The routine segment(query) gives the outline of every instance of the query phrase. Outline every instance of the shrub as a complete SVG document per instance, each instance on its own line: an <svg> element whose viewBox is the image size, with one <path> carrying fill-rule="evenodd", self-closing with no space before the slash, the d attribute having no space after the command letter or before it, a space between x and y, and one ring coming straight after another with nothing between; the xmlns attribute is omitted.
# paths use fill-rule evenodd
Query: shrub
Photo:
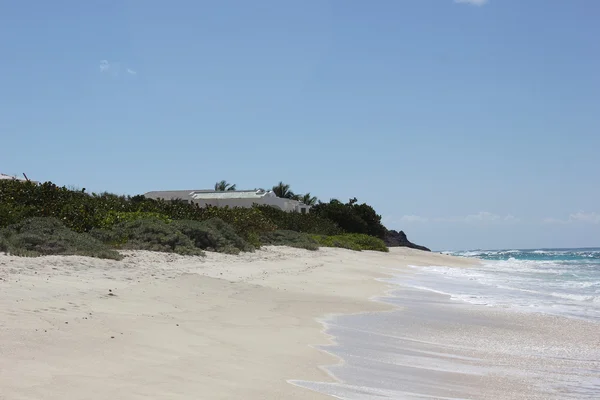
<svg viewBox="0 0 600 400"><path fill-rule="evenodd" d="M203 222L188 220L173 221L172 226L180 231L189 238L190 238L196 247L207 250L230 254L237 254L241 251L254 251L254 247L238 235L233 227L217 217Z"/></svg>
<svg viewBox="0 0 600 400"><path fill-rule="evenodd" d="M341 234L343 232L336 223L330 220L313 213L304 214L296 212L286 212L275 207L264 205L262 206L255 206L263 215L276 225L278 230L286 230L312 234L331 235Z"/></svg>
<svg viewBox="0 0 600 400"><path fill-rule="evenodd" d="M96 239L85 233L77 233L67 228L56 218L46 218L34 217L0 230L0 250L19 256L66 255L78 255L119 260L123 257L117 252Z"/></svg>
<svg viewBox="0 0 600 400"><path fill-rule="evenodd" d="M247 240L259 245L258 238L262 233L275 230L276 226L258 210L243 208L203 208L181 201L168 201L148 199L143 196L120 196L108 193L88 194L81 190L71 190L48 182L38 185L28 182L8 180L0 180L0 227L4 227L31 217L55 217L63 221L66 226L78 232L88 232L95 228L107 229L112 224L151 217L165 220L187 220L204 221L217 217L234 227L238 235Z"/></svg>
<svg viewBox="0 0 600 400"><path fill-rule="evenodd" d="M317 241L306 234L288 230L279 230L261 235L261 240L264 245L287 246L311 250L318 250L319 248Z"/></svg>
<svg viewBox="0 0 600 400"><path fill-rule="evenodd" d="M153 218L156 219L161 220L166 223L170 223L172 220L167 215L156 212L146 212L142 211L128 212L116 211L110 210L104 217L100 222L99 227L102 228L109 228L116 224L123 222L127 222L134 221L141 219L149 219Z"/></svg>
<svg viewBox="0 0 600 400"><path fill-rule="evenodd" d="M377 214L373 208L366 204L357 204L355 197L345 204L339 201L334 199L327 203L320 203L311 208L311 213L330 220L334 222L344 231L348 233L359 233L377 237L383 239L387 230L381 223L381 216Z"/></svg>
<svg viewBox="0 0 600 400"><path fill-rule="evenodd" d="M148 218L122 222L115 225L110 229L105 229L93 230L91 234L104 242L124 249L157 251L175 253L183 255L203 255L202 250L195 246L193 241L174 226L156 218Z"/></svg>
<svg viewBox="0 0 600 400"><path fill-rule="evenodd" d="M340 235L331 236L317 235L311 235L312 238L320 245L324 247L335 247L348 249L357 251L368 250L386 252L390 251L382 240L375 237L363 234L344 234Z"/></svg>
<svg viewBox="0 0 600 400"><path fill-rule="evenodd" d="M262 233L269 232L276 230L276 225L271 221L256 208L242 208L238 207L234 208L224 207L209 207L205 208L200 208L201 214L200 220L206 220L214 218L218 218L231 225L236 230L237 234L256 247L260 247L260 242L256 240Z"/></svg>

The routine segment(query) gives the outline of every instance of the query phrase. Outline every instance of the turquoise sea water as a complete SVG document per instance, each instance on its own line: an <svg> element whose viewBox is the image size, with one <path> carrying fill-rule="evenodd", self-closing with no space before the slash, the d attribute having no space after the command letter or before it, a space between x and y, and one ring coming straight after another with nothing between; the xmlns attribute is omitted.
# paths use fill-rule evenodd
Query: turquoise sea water
<svg viewBox="0 0 600 400"><path fill-rule="evenodd" d="M465 269L448 268L443 266L423 267L415 267L417 274L406 285L448 294L455 298L475 304L513 308L525 311L535 311L594 320L600 320L600 248L584 248L578 249L484 250L445 252L447 254L482 259L482 266Z"/></svg>

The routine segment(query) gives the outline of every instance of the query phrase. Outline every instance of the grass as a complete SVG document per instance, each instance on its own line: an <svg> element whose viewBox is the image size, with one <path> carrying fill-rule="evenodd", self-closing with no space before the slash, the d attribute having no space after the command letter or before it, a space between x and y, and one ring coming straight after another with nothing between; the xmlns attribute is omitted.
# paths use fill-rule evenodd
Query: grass
<svg viewBox="0 0 600 400"><path fill-rule="evenodd" d="M318 242L306 234L288 230L279 230L261 235L261 241L264 245L287 246L311 250L318 250L319 248Z"/></svg>
<svg viewBox="0 0 600 400"><path fill-rule="evenodd" d="M348 249L356 251L370 250L384 252L389 252L389 250L385 244L381 239L371 236L363 234L342 234L340 235L329 236L319 235L311 235L311 238L317 242L319 246L328 247L332 247Z"/></svg>
<svg viewBox="0 0 600 400"><path fill-rule="evenodd" d="M0 250L12 255L34 257L48 255L76 255L119 260L123 258L118 252L86 233L77 233L64 226L61 221L55 218L48 218L34 217L0 230Z"/></svg>

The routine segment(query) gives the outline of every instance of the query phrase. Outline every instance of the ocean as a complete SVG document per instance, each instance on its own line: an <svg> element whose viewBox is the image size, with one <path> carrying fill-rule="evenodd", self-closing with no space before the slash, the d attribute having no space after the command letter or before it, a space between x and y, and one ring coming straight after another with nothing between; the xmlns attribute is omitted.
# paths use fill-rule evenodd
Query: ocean
<svg viewBox="0 0 600 400"><path fill-rule="evenodd" d="M340 357L340 364L324 367L338 382L314 382L296 381L292 383L342 399L354 400L395 399L600 399L600 248L579 249L485 250L450 252L444 254L476 258L482 261L482 265L465 268L456 268L445 266L414 266L398 270L394 277L384 280L396 288L379 300L399 306L397 310L389 312L330 317L322 321L336 344L319 348Z"/></svg>
<svg viewBox="0 0 600 400"><path fill-rule="evenodd" d="M600 248L584 248L582 249L553 249L511 250L444 252L446 254L480 259L485 263L480 267L465 269L450 268L442 266L417 267L414 278L402 284L450 295L452 298L474 304L517 309L523 311L534 311L600 321Z"/></svg>

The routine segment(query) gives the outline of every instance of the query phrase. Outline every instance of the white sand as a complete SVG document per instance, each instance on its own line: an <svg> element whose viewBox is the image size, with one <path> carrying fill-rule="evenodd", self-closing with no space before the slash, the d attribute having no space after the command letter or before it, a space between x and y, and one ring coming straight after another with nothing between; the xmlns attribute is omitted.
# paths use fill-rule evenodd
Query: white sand
<svg viewBox="0 0 600 400"><path fill-rule="evenodd" d="M81 257L18 258L0 254L0 399L195 399L324 399L330 397L286 383L291 379L328 381L332 379L317 366L338 363L335 358L310 346L329 342L316 318L329 314L384 310L391 306L367 300L386 291L386 285L373 279L385 276L386 268L401 268L407 265L468 265L474 261L407 249L393 249L390 254L329 249L313 252L281 247L268 247L255 253L232 256L209 253L205 258L146 252L128 252L125 261L112 261Z"/></svg>

